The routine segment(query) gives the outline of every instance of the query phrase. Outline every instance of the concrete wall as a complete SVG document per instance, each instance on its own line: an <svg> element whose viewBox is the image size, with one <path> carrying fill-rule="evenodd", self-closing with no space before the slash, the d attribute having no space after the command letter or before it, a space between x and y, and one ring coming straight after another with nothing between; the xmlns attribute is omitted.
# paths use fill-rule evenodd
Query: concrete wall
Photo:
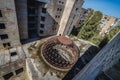
<svg viewBox="0 0 120 80"><path fill-rule="evenodd" d="M91 62L87 64L89 65L87 65L75 76L73 80L95 80L95 78L99 73L100 71L104 71L108 69L119 61L120 57L120 45L119 47L120 43L120 32L114 37L116 38L113 38L100 52L90 61Z"/></svg>
<svg viewBox="0 0 120 80"><path fill-rule="evenodd" d="M51 2L45 3L41 3L38 7L38 32L39 36L46 36L55 35L57 32L59 28L59 23L60 25L61 18L63 14L65 3L66 5L66 0L51 0ZM43 16L45 17L45 21L42 21L40 20L42 15ZM46 8L46 13L42 13L42 8ZM40 24L44 24L44 28L42 28L41 29ZM43 34L40 33L40 30L44 31L43 32Z"/></svg>
<svg viewBox="0 0 120 80"><path fill-rule="evenodd" d="M59 29L57 34L60 35L64 35L64 31L66 27L68 21L73 8L74 4L75 4L75 0L71 0L69 1L67 0L63 14L61 20Z"/></svg>
<svg viewBox="0 0 120 80"><path fill-rule="evenodd" d="M55 21L54 20L49 14L47 10L48 10L47 5L48 4L42 4L38 6L38 35L41 36L49 36L54 34L54 30L52 28L54 24ZM45 8L46 9L46 13L42 13L42 8ZM45 17L45 21L43 21L41 20L41 16ZM43 26L45 27L41 27L41 24L45 25ZM43 34L41 33L40 32L41 29L43 32Z"/></svg>
<svg viewBox="0 0 120 80"><path fill-rule="evenodd" d="M79 19L80 16L79 16L82 5L84 1L82 0L76 0L78 1L74 0L67 0L63 14L61 19L60 26L60 27L57 34L60 35L58 34L65 35L69 35L73 27L76 23L77 19L78 21Z"/></svg>
<svg viewBox="0 0 120 80"><path fill-rule="evenodd" d="M18 27L17 23L16 12L15 7L14 0L0 0L0 9L2 13L2 17L0 17L0 23L4 23L5 25L5 29L0 29L0 35L5 34L9 35L8 36L8 38L3 40L0 39L0 47L1 49L3 47L3 43L10 43L11 47L17 46L21 44L20 43L19 39L20 41Z"/></svg>
<svg viewBox="0 0 120 80"><path fill-rule="evenodd" d="M65 30L64 34L69 35L71 32L73 28L76 24L77 20L78 22L80 18L81 9L84 2L83 0L80 0L76 1L71 14L70 17L69 21L68 22L66 28L66 32Z"/></svg>

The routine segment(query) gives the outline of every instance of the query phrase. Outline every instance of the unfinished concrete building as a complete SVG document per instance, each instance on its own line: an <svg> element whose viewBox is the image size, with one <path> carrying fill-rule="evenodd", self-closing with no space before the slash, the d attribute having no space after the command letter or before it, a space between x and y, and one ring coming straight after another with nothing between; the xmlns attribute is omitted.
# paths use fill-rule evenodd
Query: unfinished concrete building
<svg viewBox="0 0 120 80"><path fill-rule="evenodd" d="M0 0L0 48L7 47L12 47L20 45L19 33L18 28L17 22L16 13L15 7L14 0L10 0L8 1L4 0Z"/></svg>
<svg viewBox="0 0 120 80"><path fill-rule="evenodd" d="M76 23L77 20L78 22L80 15L79 16L81 9L84 2L83 0L67 0L66 3L62 18L61 17L60 26L57 34L60 35L69 35L71 31L73 28L73 27Z"/></svg>
<svg viewBox="0 0 120 80"><path fill-rule="evenodd" d="M58 31L58 34L62 34L64 32L66 35L70 33L73 27L76 23L80 16L79 16L82 4L83 4L83 0L50 0L20 0L8 1L4 1L2 0L1 3L5 3L5 4L7 7L12 6L14 10L16 11L14 12L11 11L11 13L13 13L18 17L14 17L16 20L14 22L19 29L20 30L15 32L18 32L14 35L20 34L18 36L19 37L13 36L17 38L16 39L21 40L31 40L38 39L43 37L47 37L52 35L56 35ZM1 5L1 8L4 7L4 4ZM12 18L9 19L13 20ZM2 13L4 13L3 10ZM15 31L14 29L13 33ZM15 44L14 42L13 46ZM13 6L11 5L15 5ZM15 38L14 40L15 42ZM20 38L19 36L20 35Z"/></svg>
<svg viewBox="0 0 120 80"><path fill-rule="evenodd" d="M20 37L22 40L25 39L31 39L45 37L49 36L54 35L57 33L59 27L59 23L61 19L63 11L64 11L64 7L66 3L66 0L28 0L30 1L26 0L15 0L17 14L18 24L20 31L19 29L20 33Z"/></svg>

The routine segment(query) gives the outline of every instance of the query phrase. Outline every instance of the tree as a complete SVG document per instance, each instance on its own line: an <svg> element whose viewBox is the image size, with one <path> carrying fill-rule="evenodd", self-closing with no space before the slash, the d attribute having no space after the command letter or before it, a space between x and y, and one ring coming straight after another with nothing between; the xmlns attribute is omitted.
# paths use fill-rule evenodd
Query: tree
<svg viewBox="0 0 120 80"><path fill-rule="evenodd" d="M82 39L89 40L100 31L97 29L99 28L99 24L102 18L102 13L98 11L94 12L93 10L91 11L90 11L86 19L83 24L82 28L77 36L77 37Z"/></svg>

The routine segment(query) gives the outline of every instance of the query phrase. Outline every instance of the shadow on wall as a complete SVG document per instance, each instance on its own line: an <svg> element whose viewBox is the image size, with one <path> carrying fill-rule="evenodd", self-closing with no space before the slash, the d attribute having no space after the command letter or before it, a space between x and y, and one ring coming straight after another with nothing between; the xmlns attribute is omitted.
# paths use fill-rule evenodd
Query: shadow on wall
<svg viewBox="0 0 120 80"><path fill-rule="evenodd" d="M24 0L15 0L16 11L17 15L18 25L19 29L20 37L22 43L25 43L33 41L46 37L54 35L57 33L57 28L58 30L59 25L57 20L54 20L57 18L52 18L54 17L50 15L52 14L56 14L53 12L47 12L52 8L47 7L46 9L45 5L49 3L44 3L39 1L29 0L30 1ZM52 5L51 7L53 7Z"/></svg>
<svg viewBox="0 0 120 80"><path fill-rule="evenodd" d="M113 66L107 70L106 71L102 71L99 73L95 79L96 80L120 80L120 73L119 75L120 67L120 58L118 62L118 63Z"/></svg>
<svg viewBox="0 0 120 80"><path fill-rule="evenodd" d="M77 62L73 67L66 75L63 79L64 80L72 80L74 76L84 68L86 64L88 64L92 59L100 50L98 47L91 45L93 46L90 46L78 60Z"/></svg>

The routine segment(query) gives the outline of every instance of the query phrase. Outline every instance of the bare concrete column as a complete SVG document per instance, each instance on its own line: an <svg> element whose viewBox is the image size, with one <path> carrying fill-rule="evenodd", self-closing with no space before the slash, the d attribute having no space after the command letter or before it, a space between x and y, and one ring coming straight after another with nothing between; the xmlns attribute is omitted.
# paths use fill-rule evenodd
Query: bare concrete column
<svg viewBox="0 0 120 80"><path fill-rule="evenodd" d="M63 15L60 22L60 25L57 35L61 35L59 34L64 35L64 31L68 21L73 8L76 1L77 0L67 0L66 3L64 10Z"/></svg>

